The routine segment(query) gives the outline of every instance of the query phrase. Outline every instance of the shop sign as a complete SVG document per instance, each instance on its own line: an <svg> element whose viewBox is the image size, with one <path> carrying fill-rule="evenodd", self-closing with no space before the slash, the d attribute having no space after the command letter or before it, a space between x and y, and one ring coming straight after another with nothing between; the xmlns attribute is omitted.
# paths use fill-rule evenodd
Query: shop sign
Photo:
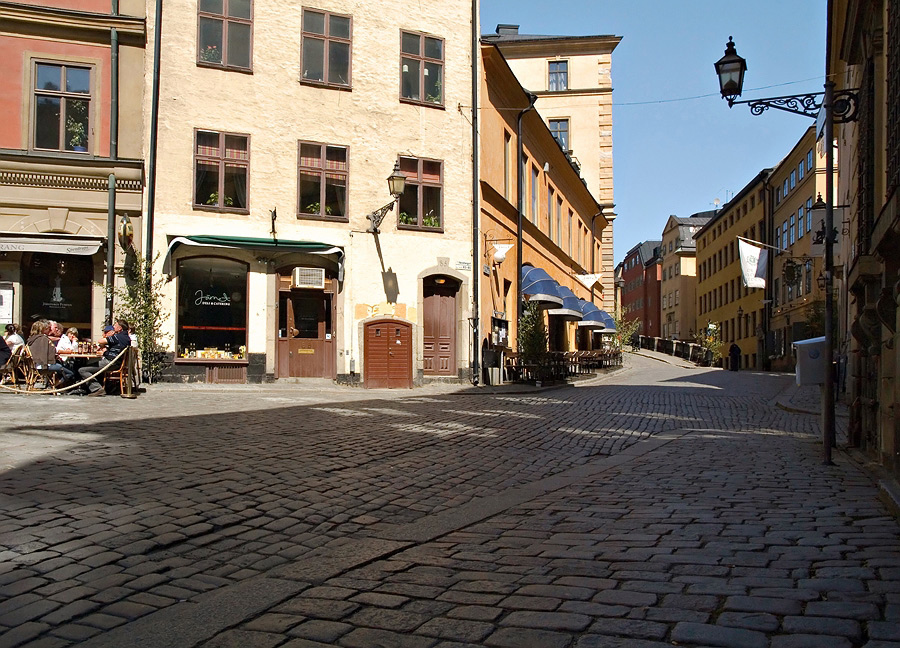
<svg viewBox="0 0 900 648"><path fill-rule="evenodd" d="M198 306L220 306L231 307L231 298L228 294L224 292L220 295L214 294L208 294L201 290L197 290L195 293L195 299L194 304Z"/></svg>

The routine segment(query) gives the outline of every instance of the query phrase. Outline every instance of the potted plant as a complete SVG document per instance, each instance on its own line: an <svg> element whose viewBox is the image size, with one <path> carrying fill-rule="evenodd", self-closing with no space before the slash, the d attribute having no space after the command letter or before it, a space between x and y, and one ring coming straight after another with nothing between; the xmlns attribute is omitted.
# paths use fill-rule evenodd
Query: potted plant
<svg viewBox="0 0 900 648"><path fill-rule="evenodd" d="M200 51L200 60L206 62L221 63L222 59L221 54L216 45L208 45Z"/></svg>
<svg viewBox="0 0 900 648"><path fill-rule="evenodd" d="M212 206L218 206L219 200L219 195L217 191L211 193L205 204ZM226 195L224 198L224 207L233 207L233 199L229 196Z"/></svg>

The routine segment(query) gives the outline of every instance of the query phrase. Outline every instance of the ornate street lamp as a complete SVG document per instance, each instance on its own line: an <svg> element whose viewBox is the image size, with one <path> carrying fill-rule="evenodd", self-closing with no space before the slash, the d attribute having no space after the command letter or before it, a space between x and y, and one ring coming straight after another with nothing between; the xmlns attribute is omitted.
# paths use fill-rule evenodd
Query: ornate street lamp
<svg viewBox="0 0 900 648"><path fill-rule="evenodd" d="M393 198L393 200L387 204L371 213L365 216L371 223L367 231L374 234L378 234L380 225L387 214L394 206L399 198L403 193L405 189L405 175L401 172L399 161L395 163L392 173L387 178L389 191Z"/></svg>
<svg viewBox="0 0 900 648"><path fill-rule="evenodd" d="M836 231L833 226L833 214L834 122L843 123L856 120L858 101L858 89L835 92L828 63L826 69L824 92L740 101L733 100L741 94L746 63L738 54L730 36L724 55L715 65L722 95L731 107L737 103L747 103L753 115L759 115L771 108L819 119L821 136L825 141L826 161L826 188L824 204L823 235L825 249L824 260L825 326L825 374L822 392L823 422L823 446L824 464L832 465L832 447L835 441L834 347L833 332L834 311L833 296L833 247L836 240ZM826 62L830 56L830 50L826 55Z"/></svg>

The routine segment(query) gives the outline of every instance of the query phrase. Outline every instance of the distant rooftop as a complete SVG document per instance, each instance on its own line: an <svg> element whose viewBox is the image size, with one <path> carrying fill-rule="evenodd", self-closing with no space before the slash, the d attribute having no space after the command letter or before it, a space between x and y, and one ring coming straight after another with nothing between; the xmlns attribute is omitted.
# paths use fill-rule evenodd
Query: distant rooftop
<svg viewBox="0 0 900 648"><path fill-rule="evenodd" d="M498 24L494 34L486 34L482 36L482 40L494 43L503 43L533 41L557 41L587 39L600 38L618 38L613 35L589 35L575 36L569 35L565 36L555 35L523 34L519 34L519 25L511 24Z"/></svg>

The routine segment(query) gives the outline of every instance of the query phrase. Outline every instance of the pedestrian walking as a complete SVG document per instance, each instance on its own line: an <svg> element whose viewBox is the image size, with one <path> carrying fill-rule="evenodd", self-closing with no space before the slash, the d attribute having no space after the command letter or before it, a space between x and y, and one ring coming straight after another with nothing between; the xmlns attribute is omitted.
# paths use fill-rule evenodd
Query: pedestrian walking
<svg viewBox="0 0 900 648"><path fill-rule="evenodd" d="M731 371L739 371L741 350L739 346L734 342L732 342L728 352L729 356L729 367Z"/></svg>

